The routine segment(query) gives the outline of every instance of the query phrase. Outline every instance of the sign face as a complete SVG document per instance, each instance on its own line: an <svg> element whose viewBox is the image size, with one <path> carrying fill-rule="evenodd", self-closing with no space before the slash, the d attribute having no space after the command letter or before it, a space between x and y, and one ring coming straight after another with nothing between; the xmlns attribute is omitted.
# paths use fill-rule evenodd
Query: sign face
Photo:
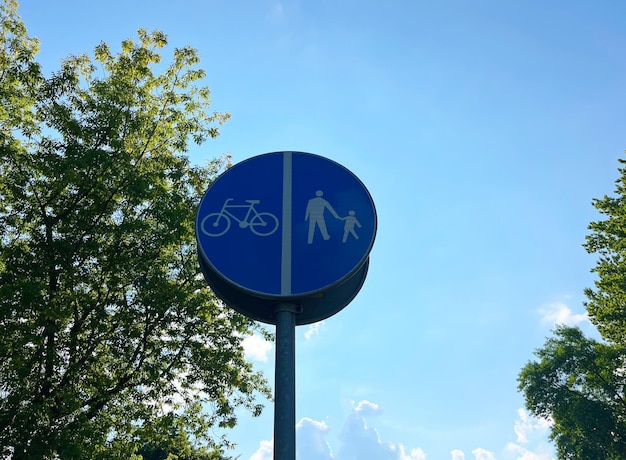
<svg viewBox="0 0 626 460"><path fill-rule="evenodd" d="M374 204L368 191L357 177L338 163L320 156L301 152L275 152L254 157L237 164L226 171L209 187L199 206L196 223L196 233L201 263L235 288L253 296L266 299L297 299L323 293L344 282L361 269L367 260L375 238L377 222Z"/></svg>

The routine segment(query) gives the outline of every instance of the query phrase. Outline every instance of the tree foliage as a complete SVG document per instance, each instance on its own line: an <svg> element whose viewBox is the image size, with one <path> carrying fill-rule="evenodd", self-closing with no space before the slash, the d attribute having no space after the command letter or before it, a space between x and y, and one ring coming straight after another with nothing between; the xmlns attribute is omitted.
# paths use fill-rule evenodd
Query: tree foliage
<svg viewBox="0 0 626 460"><path fill-rule="evenodd" d="M94 57L69 55L55 74L45 77L36 63L37 41L28 37L13 0L0 2L0 318L0 453L18 458L130 458L141 450L163 446L183 458L218 449L228 441L210 436L212 427L228 428L236 424L235 409L243 405L255 415L262 410L256 399L259 392L268 397L267 383L244 358L240 340L256 327L253 322L223 307L205 285L198 268L194 232L194 214L201 195L225 161L214 161L205 167L192 166L184 154L190 142L201 143L218 134L218 127L229 115L210 111L209 89L199 84L205 73L196 67L200 60L194 48L175 49L170 64L162 65L160 51L168 43L164 33L139 30L137 40L125 40L116 54L104 42L96 47ZM197 450L196 440L209 448Z"/></svg>
<svg viewBox="0 0 626 460"><path fill-rule="evenodd" d="M623 459L626 452L626 399L624 393L625 375L623 350L585 337L579 328L560 326L555 333L537 353L538 361L528 363L520 373L520 387L524 392L527 406L534 415L553 421L551 437L555 441L560 459Z"/></svg>
<svg viewBox="0 0 626 460"><path fill-rule="evenodd" d="M626 344L626 168L619 167L620 177L616 182L616 196L605 196L601 199L594 199L593 204L606 219L596 222L592 222L588 228L593 232L587 237L586 248L590 253L597 253L599 258L593 271L597 273L597 278L594 289L589 288L584 291L588 299L586 306L591 320L605 339L616 344ZM619 160L621 165L626 165L626 160Z"/></svg>
<svg viewBox="0 0 626 460"><path fill-rule="evenodd" d="M594 289L589 288L584 291L588 300L585 304L590 318L602 337L602 342L586 338L578 328L559 326L554 334L536 354L539 360L529 362L519 374L519 388L524 394L527 408L536 416L553 420L551 437L556 442L559 459L626 459L626 207L626 168L619 167L620 177L616 182L616 195L593 200L593 204L605 218L589 225L590 233L587 237L585 247L589 253L598 255L596 266L591 270L597 274ZM625 165L626 161L620 159L620 164Z"/></svg>
<svg viewBox="0 0 626 460"><path fill-rule="evenodd" d="M8 135L16 129L21 129L29 133L37 129L37 125L32 115L31 109L34 103L34 94L33 89L41 80L40 67L34 59L38 51L39 43L37 39L28 37L26 29L17 12L17 0L3 0L0 4L0 102L0 133Z"/></svg>

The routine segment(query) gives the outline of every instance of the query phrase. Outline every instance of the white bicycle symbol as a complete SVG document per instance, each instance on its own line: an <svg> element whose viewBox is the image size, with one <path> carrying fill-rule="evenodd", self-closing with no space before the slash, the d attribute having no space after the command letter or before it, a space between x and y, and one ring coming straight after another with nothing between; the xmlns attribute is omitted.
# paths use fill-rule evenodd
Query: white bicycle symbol
<svg viewBox="0 0 626 460"><path fill-rule="evenodd" d="M229 204L234 198L228 198L224 203L220 212L211 213L204 217L200 224L200 228L205 235L213 237L218 237L224 235L231 227L232 220L237 221L240 228L249 228L251 232L258 236L268 236L274 233L278 229L279 221L276 216L268 212L259 212L255 209L255 205L261 202L258 200L245 200L247 204ZM245 217L241 219L231 212L230 209L247 209Z"/></svg>

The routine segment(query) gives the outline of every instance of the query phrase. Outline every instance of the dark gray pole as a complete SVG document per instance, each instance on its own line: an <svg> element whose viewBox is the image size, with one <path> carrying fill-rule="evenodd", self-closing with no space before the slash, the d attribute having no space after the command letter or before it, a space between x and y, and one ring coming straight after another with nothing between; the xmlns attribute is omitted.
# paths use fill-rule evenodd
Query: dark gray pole
<svg viewBox="0 0 626 460"><path fill-rule="evenodd" d="M296 305L290 304L279 304L276 308L276 351L275 374L275 400L274 423L274 460L295 460L296 450L295 427L295 387L295 317L297 309Z"/></svg>

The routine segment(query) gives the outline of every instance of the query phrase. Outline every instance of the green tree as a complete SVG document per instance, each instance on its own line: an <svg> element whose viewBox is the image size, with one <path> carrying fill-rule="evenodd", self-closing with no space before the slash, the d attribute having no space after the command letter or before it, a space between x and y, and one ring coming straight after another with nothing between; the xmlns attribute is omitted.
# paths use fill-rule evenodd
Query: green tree
<svg viewBox="0 0 626 460"><path fill-rule="evenodd" d="M578 328L559 326L554 334L536 354L539 360L528 363L519 374L520 387L524 392L527 408L536 416L553 420L551 437L555 442L560 459L624 459L626 452L626 400L624 396L625 370L623 364L623 349L586 338Z"/></svg>
<svg viewBox="0 0 626 460"><path fill-rule="evenodd" d="M240 340L257 328L252 321L223 307L204 283L198 267L194 231L195 210L203 191L227 161L213 161L205 167L192 166L184 154L190 142L201 143L218 134L218 127L229 115L209 111L209 89L199 85L205 75L194 48L175 49L170 65L159 64L167 39L163 33L138 30L138 39L124 41L118 54L101 42L92 59L85 55L67 57L57 72L45 78L34 60L37 42L28 37L12 0L0 3L0 169L0 453L15 458L130 458L148 445L161 446L190 458L204 444L207 455L229 444L226 438L210 436L215 429L235 426L235 409L243 406L256 415L262 410L257 395L269 396L266 380L245 360Z"/></svg>
<svg viewBox="0 0 626 460"><path fill-rule="evenodd" d="M626 168L619 167L620 177L616 182L616 196L605 196L601 199L594 199L593 204L606 219L596 222L592 222L588 228L593 232L587 237L586 248L588 252L598 254L599 258L593 271L597 273L597 280L595 284L595 290L590 288L584 291L588 299L586 306L590 319L598 329L604 339L612 343L626 345ZM626 165L626 160L619 160L620 165Z"/></svg>
<svg viewBox="0 0 626 460"><path fill-rule="evenodd" d="M591 270L597 274L594 288L585 289L585 294L588 300L585 304L591 321L597 328L603 340L599 341L586 338L578 328L559 326L554 334L536 354L539 360L528 362L519 375L519 389L523 392L527 407L533 415L553 420L551 438L556 442L559 459L626 459L626 204L626 168L619 167L620 176L616 183L616 195L593 200L593 204L605 218L589 225L590 233L587 237L585 247L589 253L598 255L596 266ZM626 164L625 160L620 160L621 165Z"/></svg>
<svg viewBox="0 0 626 460"><path fill-rule="evenodd" d="M0 4L0 102L0 132L4 135L10 135L15 129L21 129L29 133L38 128L31 110L34 103L34 95L32 89L41 81L40 67L34 59L38 51L39 41L28 37L26 29L17 12L17 0L2 0Z"/></svg>

